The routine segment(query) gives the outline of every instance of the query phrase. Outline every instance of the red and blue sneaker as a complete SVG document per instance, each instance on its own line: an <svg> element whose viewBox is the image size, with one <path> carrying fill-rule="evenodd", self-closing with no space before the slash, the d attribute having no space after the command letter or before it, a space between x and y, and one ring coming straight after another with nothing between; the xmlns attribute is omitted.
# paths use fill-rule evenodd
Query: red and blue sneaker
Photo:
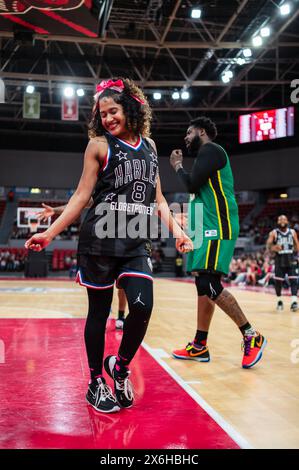
<svg viewBox="0 0 299 470"><path fill-rule="evenodd" d="M188 344L184 349L178 350L174 350L172 354L174 358L178 359L187 360L192 360L200 362L209 362L210 360L210 356L208 348L206 345L195 345L193 341L192 343L188 343Z"/></svg>
<svg viewBox="0 0 299 470"><path fill-rule="evenodd" d="M262 357L263 351L267 343L266 339L262 336L259 332L257 336L244 336L244 340L242 345L244 352L242 364L242 367L247 369L253 367Z"/></svg>

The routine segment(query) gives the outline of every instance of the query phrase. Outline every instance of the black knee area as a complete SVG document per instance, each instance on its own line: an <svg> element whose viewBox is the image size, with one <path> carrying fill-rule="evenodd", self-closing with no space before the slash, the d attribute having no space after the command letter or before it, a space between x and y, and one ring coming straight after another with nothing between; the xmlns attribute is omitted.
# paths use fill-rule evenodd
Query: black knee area
<svg viewBox="0 0 299 470"><path fill-rule="evenodd" d="M95 317L98 319L100 318L106 320L109 316L113 293L113 289L105 289L101 290L91 289L87 289L88 299L88 317Z"/></svg>
<svg viewBox="0 0 299 470"><path fill-rule="evenodd" d="M221 281L221 275L210 273L199 273L195 280L198 296L202 296L207 295L210 299L215 301L222 291L223 287Z"/></svg>
<svg viewBox="0 0 299 470"><path fill-rule="evenodd" d="M134 312L138 315L145 317L149 317L152 311L153 305L153 284L150 280L143 278L133 278L128 276L122 279L120 285L125 291L128 303L129 308L129 312Z"/></svg>
<svg viewBox="0 0 299 470"><path fill-rule="evenodd" d="M282 286L282 282L284 281L276 279L275 280L275 291L277 296L279 297L281 296Z"/></svg>
<svg viewBox="0 0 299 470"><path fill-rule="evenodd" d="M123 334L121 343L118 354L127 359L128 363L132 360L145 336L151 315L153 304L153 284L150 280L142 278L125 277L121 281L121 287L124 288L128 302L129 312L125 320Z"/></svg>
<svg viewBox="0 0 299 470"><path fill-rule="evenodd" d="M292 296L297 296L298 286L298 282L297 278L295 279L293 279L293 278L289 280L291 289L291 292Z"/></svg>

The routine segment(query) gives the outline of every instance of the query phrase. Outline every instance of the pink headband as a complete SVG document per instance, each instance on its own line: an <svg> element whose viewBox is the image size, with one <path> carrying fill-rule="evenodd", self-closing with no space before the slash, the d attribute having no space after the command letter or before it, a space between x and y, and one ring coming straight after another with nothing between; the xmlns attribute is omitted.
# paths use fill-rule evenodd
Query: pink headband
<svg viewBox="0 0 299 470"><path fill-rule="evenodd" d="M100 96L106 89L111 89L116 91L120 93L122 93L125 87L123 81L121 80L113 81L110 79L108 80L104 80L99 84L96 87L96 97ZM134 95L130 95L130 96L144 106L145 102L136 96Z"/></svg>

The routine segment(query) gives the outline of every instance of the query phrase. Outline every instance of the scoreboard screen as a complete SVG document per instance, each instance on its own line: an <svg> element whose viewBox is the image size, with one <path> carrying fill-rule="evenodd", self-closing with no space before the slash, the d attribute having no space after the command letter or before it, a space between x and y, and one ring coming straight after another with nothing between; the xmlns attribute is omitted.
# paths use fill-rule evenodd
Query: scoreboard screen
<svg viewBox="0 0 299 470"><path fill-rule="evenodd" d="M239 143L245 143L269 140L286 137L294 135L294 106L284 108L261 111L239 116Z"/></svg>

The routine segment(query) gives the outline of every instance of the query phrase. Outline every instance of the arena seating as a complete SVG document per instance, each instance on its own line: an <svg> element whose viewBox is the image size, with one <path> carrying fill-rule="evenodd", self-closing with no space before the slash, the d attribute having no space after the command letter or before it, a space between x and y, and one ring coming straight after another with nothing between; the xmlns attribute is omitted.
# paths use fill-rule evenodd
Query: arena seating
<svg viewBox="0 0 299 470"><path fill-rule="evenodd" d="M254 207L254 203L252 202L248 203L238 203L239 217L241 223L244 219L249 213L253 208Z"/></svg>
<svg viewBox="0 0 299 470"><path fill-rule="evenodd" d="M76 250L71 250L55 249L53 250L52 261L52 270L55 271L67 270L70 268L72 260L76 257Z"/></svg>
<svg viewBox="0 0 299 470"><path fill-rule="evenodd" d="M279 199L270 199L267 203L262 212L260 213L258 218L261 219L265 217L272 217L274 218L282 214L287 215L289 218L296 214L299 214L299 199L285 199L287 200Z"/></svg>
<svg viewBox="0 0 299 470"><path fill-rule="evenodd" d="M1 199L0 202L0 222L3 215L5 209L6 203L7 202L3 199Z"/></svg>
<svg viewBox="0 0 299 470"><path fill-rule="evenodd" d="M25 248L19 248L3 247L5 248L0 248L0 254L3 253L10 252L8 253L17 255L24 256L27 254L27 249Z"/></svg>

